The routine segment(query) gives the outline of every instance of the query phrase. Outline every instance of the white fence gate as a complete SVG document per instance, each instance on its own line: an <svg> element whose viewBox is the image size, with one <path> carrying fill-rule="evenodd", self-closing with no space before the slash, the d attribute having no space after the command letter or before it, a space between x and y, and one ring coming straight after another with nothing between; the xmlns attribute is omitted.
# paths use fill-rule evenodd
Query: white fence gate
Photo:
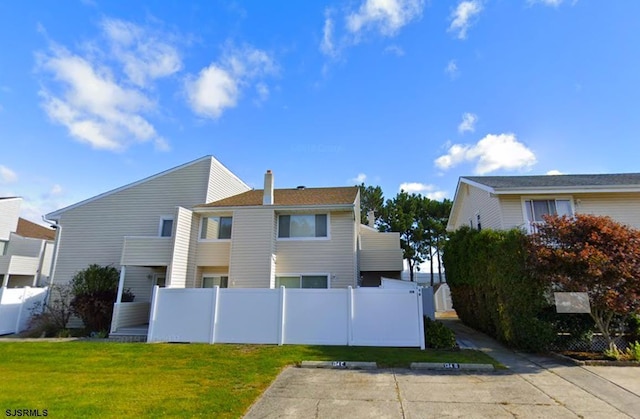
<svg viewBox="0 0 640 419"><path fill-rule="evenodd" d="M411 290L369 288L347 289L221 289L217 287L208 289L156 288L153 294L148 337L148 341L228 343L289 344L311 344L369 346L425 347L423 328L421 290Z"/></svg>
<svg viewBox="0 0 640 419"><path fill-rule="evenodd" d="M32 288L28 287L20 288L8 288L4 287L0 289L0 335L18 333L27 329L32 310L37 303L44 303L47 293L48 288Z"/></svg>

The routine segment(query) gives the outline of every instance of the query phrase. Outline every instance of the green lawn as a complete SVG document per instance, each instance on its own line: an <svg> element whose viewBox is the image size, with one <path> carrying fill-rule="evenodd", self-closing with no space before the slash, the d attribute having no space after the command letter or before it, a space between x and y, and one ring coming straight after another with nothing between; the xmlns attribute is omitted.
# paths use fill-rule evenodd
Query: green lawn
<svg viewBox="0 0 640 419"><path fill-rule="evenodd" d="M332 346L303 346L172 344L133 344L79 341L75 342L0 342L0 413L10 409L47 409L49 417L108 416L197 416L240 417L274 379L283 367L307 360L376 361L381 367L407 367L410 362L451 362L496 363L493 359L478 351L441 351L406 348L340 347Z"/></svg>

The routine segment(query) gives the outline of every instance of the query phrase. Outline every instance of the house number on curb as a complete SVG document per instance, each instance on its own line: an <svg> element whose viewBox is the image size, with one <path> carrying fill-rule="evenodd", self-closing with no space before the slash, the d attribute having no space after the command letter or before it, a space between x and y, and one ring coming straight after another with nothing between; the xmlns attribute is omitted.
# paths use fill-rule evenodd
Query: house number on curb
<svg viewBox="0 0 640 419"><path fill-rule="evenodd" d="M332 364L333 368L334 367L346 368L347 366L345 361L334 361Z"/></svg>
<svg viewBox="0 0 640 419"><path fill-rule="evenodd" d="M443 364L445 369L459 369L460 367L458 363L445 363Z"/></svg>

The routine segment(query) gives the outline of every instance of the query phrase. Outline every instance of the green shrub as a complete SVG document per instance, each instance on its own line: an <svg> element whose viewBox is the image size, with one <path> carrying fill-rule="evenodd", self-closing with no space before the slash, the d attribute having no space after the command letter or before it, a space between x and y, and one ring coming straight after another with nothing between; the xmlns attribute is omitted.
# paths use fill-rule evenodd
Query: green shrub
<svg viewBox="0 0 640 419"><path fill-rule="evenodd" d="M116 268L109 266L101 266L93 264L84 270L77 273L71 281L72 292L74 296L71 305L75 314L80 317L88 330L92 332L105 332L109 330L113 312L113 306L117 297L117 291L119 279L119 272ZM133 301L134 297L128 290L123 293L122 300L124 302Z"/></svg>
<svg viewBox="0 0 640 419"><path fill-rule="evenodd" d="M442 323L438 321L434 321L425 316L424 320L425 342L428 347L436 349L453 349L457 347L455 336L454 332L449 329Z"/></svg>
<svg viewBox="0 0 640 419"><path fill-rule="evenodd" d="M551 324L543 319L543 310L549 304L544 297L545 285L528 274L526 265L527 251L525 234L519 230L501 231L485 230L479 231L464 227L451 234L444 250L443 261L451 291L454 308L462 321L474 328L490 335L512 347L532 351L545 350L555 337Z"/></svg>
<svg viewBox="0 0 640 419"><path fill-rule="evenodd" d="M626 353L627 357L631 360L640 361L640 342L638 341L637 341L631 344L630 344L626 351Z"/></svg>

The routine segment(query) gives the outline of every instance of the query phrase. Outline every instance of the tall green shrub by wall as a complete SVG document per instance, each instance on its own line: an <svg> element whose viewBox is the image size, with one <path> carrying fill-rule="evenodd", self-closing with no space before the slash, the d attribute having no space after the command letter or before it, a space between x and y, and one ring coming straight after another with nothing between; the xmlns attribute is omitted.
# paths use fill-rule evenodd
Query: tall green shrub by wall
<svg viewBox="0 0 640 419"><path fill-rule="evenodd" d="M545 349L553 339L554 335L550 324L538 318L546 304L543 285L526 274L526 235L520 230L501 231L487 230L478 231L464 226L452 234L445 247L443 261L451 291L454 308L463 322L494 337L512 347L525 350L539 351Z"/></svg>

